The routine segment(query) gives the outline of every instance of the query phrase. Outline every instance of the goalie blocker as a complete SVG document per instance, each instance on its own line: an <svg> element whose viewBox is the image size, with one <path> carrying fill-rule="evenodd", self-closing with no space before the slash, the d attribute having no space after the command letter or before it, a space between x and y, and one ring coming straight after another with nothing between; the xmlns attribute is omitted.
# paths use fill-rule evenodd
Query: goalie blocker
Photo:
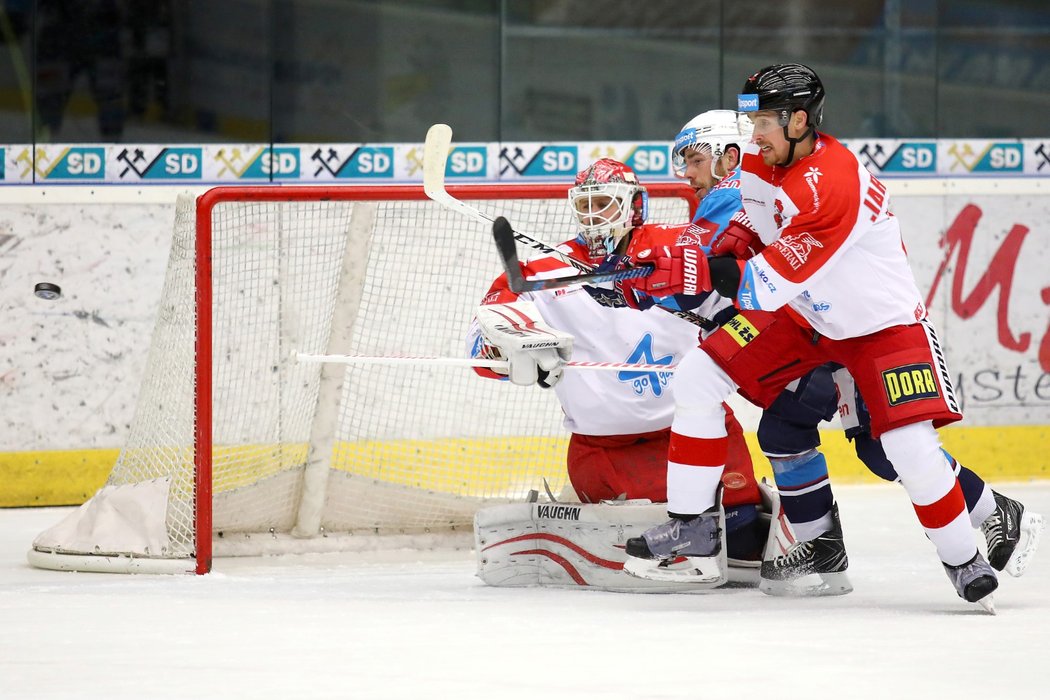
<svg viewBox="0 0 1050 700"><path fill-rule="evenodd" d="M474 519L474 533L478 576L489 585L510 587L523 586L580 587L619 592L685 592L712 589L718 585L688 580L652 580L635 577L623 572L626 542L666 519L666 503L657 504L644 500L604 501L598 504L566 503L518 503L495 506L479 510ZM770 525L763 556L767 560L782 553L794 540L794 535L780 506L778 493L763 483L760 487L763 500L760 518ZM739 560L729 558L726 585L758 586L761 561Z"/></svg>

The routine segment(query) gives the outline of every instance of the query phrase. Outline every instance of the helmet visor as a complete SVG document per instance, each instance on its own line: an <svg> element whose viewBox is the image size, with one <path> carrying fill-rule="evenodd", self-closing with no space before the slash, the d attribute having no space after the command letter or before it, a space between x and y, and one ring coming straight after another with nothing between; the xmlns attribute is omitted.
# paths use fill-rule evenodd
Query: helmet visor
<svg viewBox="0 0 1050 700"><path fill-rule="evenodd" d="M672 154L672 168L677 177L684 178L686 175L686 170L690 164L694 164L699 167L703 167L709 163L713 156L711 144L707 143L691 143L675 150Z"/></svg>
<svg viewBox="0 0 1050 700"><path fill-rule="evenodd" d="M752 122L754 135L759 136L768 134L774 131L781 130L786 127L789 121L789 112L785 110L774 111L770 110L745 113L748 119Z"/></svg>

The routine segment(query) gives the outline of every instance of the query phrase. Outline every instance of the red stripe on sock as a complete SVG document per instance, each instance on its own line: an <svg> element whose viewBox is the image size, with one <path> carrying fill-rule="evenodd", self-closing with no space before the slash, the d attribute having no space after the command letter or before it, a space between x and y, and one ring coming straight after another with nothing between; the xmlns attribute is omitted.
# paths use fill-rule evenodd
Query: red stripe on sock
<svg viewBox="0 0 1050 700"><path fill-rule="evenodd" d="M928 505L912 504L920 522L926 529L938 529L947 525L958 517L966 508L964 496L957 480L956 479L951 490L940 499Z"/></svg>
<svg viewBox="0 0 1050 700"><path fill-rule="evenodd" d="M728 437L710 438L703 438L689 437L672 432L670 437L669 460L682 465L702 467L723 467L726 462L728 447Z"/></svg>

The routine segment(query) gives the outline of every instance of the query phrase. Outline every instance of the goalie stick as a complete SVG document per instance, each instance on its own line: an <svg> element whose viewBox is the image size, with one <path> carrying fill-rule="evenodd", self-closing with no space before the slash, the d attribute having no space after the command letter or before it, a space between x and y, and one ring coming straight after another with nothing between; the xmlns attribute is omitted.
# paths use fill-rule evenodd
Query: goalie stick
<svg viewBox="0 0 1050 700"><path fill-rule="evenodd" d="M505 219L488 215L472 206L453 197L445 188L445 171L452 140L452 128L446 124L436 123L428 129L424 146L423 179L425 193L433 201L468 218L495 226L497 219ZM583 273L592 273L595 267L522 232L515 230L507 223L511 238L510 249L514 250L513 241L518 241L542 253L554 255ZM622 274L626 271L619 271L619 276L608 278L589 278L575 277L556 285L553 280L546 280L547 285L539 288L552 289L590 281L596 283L645 275L645 273ZM708 319L688 311L674 310L660 305L659 308L695 325L707 327L713 323ZM515 263L514 268L516 276L521 279L520 270ZM511 284L511 289L517 293L522 293ZM505 264L510 280L512 274ZM513 259L517 260L516 251ZM646 268L632 268L636 270Z"/></svg>
<svg viewBox="0 0 1050 700"><path fill-rule="evenodd" d="M327 355L296 352L292 356L299 362L334 363L353 365L376 365L399 366L412 365L435 366L482 367L496 369L510 369L507 361L478 358L441 357L433 356L377 356L355 355ZM655 371L674 372L675 365L587 361L570 361L563 364L564 367L572 369L606 371Z"/></svg>

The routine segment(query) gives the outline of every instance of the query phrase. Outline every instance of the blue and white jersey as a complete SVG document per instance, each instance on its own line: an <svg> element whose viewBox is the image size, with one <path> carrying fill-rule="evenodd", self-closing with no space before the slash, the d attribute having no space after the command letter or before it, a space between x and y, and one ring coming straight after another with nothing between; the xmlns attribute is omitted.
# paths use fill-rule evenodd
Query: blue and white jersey
<svg viewBox="0 0 1050 700"><path fill-rule="evenodd" d="M693 224L704 231L704 246L708 249L729 224L734 215L743 208L740 192L740 169L732 171L709 191L707 195L701 200L693 220Z"/></svg>

